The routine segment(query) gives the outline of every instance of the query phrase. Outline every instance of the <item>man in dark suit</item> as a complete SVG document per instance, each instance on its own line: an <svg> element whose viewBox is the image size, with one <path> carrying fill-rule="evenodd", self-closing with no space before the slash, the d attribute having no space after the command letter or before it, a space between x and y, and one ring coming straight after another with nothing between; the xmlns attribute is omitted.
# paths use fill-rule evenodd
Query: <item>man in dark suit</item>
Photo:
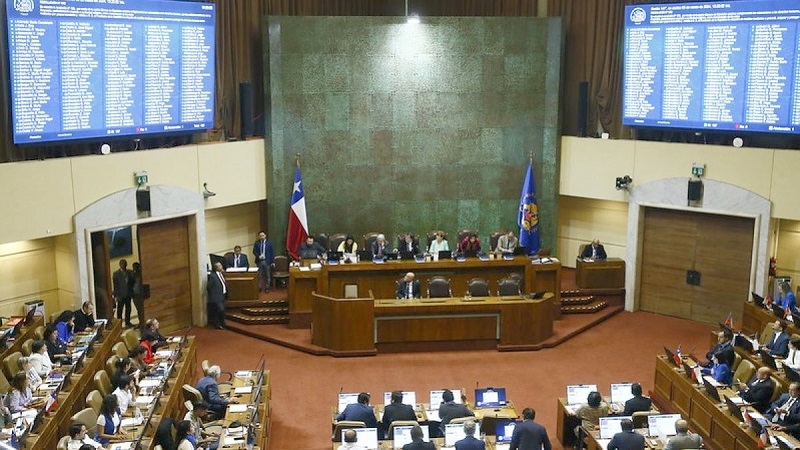
<svg viewBox="0 0 800 450"><path fill-rule="evenodd" d="M74 330L76 332L83 331L89 328L94 327L95 322L93 314L94 308L93 304L89 301L85 301L80 309L75 311Z"/></svg>
<svg viewBox="0 0 800 450"><path fill-rule="evenodd" d="M713 364L712 359L713 355L720 353L724 354L725 363L732 367L735 356L735 354L732 343L733 337L729 330L725 330L718 332L718 338L717 343L706 355L707 362L701 365L705 367L709 367Z"/></svg>
<svg viewBox="0 0 800 450"><path fill-rule="evenodd" d="M522 423L517 424L512 435L510 450L551 450L551 445L545 428L534 421L535 417L535 410L532 408L525 408L522 413L523 419Z"/></svg>
<svg viewBox="0 0 800 450"><path fill-rule="evenodd" d="M367 428L377 428L377 421L373 407L369 405L370 395L365 392L361 392L357 398L357 403L353 403L346 406L344 410L336 417L336 421L359 421L364 422Z"/></svg>
<svg viewBox="0 0 800 450"><path fill-rule="evenodd" d="M423 441L424 434L420 426L417 425L412 427L410 434L412 439L412 442L404 445L402 450L435 450L435 445L431 442L427 442Z"/></svg>
<svg viewBox="0 0 800 450"><path fill-rule="evenodd" d="M785 321L777 320L772 324L773 331L772 335L764 346L771 355L784 358L788 355L788 350L789 336L785 329L787 325Z"/></svg>
<svg viewBox="0 0 800 450"><path fill-rule="evenodd" d="M212 365L208 370L206 375L198 381L196 388L201 394L203 398L209 405L208 410L214 413L217 418L224 417L228 403L238 403L238 400L234 398L230 399L223 398L219 393L218 383L218 379L221 373L221 368L216 365Z"/></svg>
<svg viewBox="0 0 800 450"><path fill-rule="evenodd" d="M246 255L241 253L241 246L235 245L233 253L226 256L226 264L228 268L249 268L249 263L248 259Z"/></svg>
<svg viewBox="0 0 800 450"><path fill-rule="evenodd" d="M792 382L789 387L788 392L781 395L770 407L764 415L768 418L775 424L785 426L800 424L800 383Z"/></svg>
<svg viewBox="0 0 800 450"><path fill-rule="evenodd" d="M400 282L398 283L396 293L396 298L401 299L421 298L421 293L420 284L418 280L415 279L415 274L412 272L408 272Z"/></svg>
<svg viewBox="0 0 800 450"><path fill-rule="evenodd" d="M646 412L651 410L651 399L642 395L642 386L638 383L633 383L631 386L631 392L634 396L625 402L623 416L629 416L638 411L642 411Z"/></svg>
<svg viewBox="0 0 800 450"><path fill-rule="evenodd" d="M398 249L400 253L411 253L415 255L420 253L420 249L417 241L411 233L405 233L403 238L399 244Z"/></svg>
<svg viewBox="0 0 800 450"><path fill-rule="evenodd" d="M771 399L775 388L775 384L770 377L772 370L768 367L764 366L759 368L754 377L739 392L740 397L747 402L752 404L755 409L762 414L766 412L770 405L770 399Z"/></svg>
<svg viewBox="0 0 800 450"><path fill-rule="evenodd" d="M465 405L454 402L454 393L448 389L442 393L442 402L439 408L440 426L440 430L444 436L446 426L451 420L457 418L474 416L474 413L465 406Z"/></svg>
<svg viewBox="0 0 800 450"><path fill-rule="evenodd" d="M391 400L390 404L385 406L382 419L382 423L386 428L386 439L391 439L394 437L388 435L388 431L391 427L392 422L397 420L412 421L417 421L416 414L412 405L402 404L403 394L401 391L393 391L391 394Z"/></svg>
<svg viewBox="0 0 800 450"><path fill-rule="evenodd" d="M378 234L375 240L372 245L371 250L373 258L385 258L388 253L392 253L393 251L390 244L386 240L384 234Z"/></svg>
<svg viewBox="0 0 800 450"><path fill-rule="evenodd" d="M591 244L585 247L580 257L584 259L600 260L604 260L608 257L604 249L603 245L601 245L599 239L594 239Z"/></svg>
<svg viewBox="0 0 800 450"><path fill-rule="evenodd" d="M455 443L455 450L485 450L485 443L482 441L474 437L476 429L476 425L474 421L470 420L463 424L465 434L465 438L460 440Z"/></svg>
<svg viewBox="0 0 800 450"><path fill-rule="evenodd" d="M219 329L224 329L225 313L225 309L224 304L227 298L228 294L227 286L223 274L223 265L219 262L214 263L214 269L208 276L207 288L208 296L207 300L208 310L208 321L210 325Z"/></svg>
<svg viewBox="0 0 800 450"><path fill-rule="evenodd" d="M630 419L625 419L620 422L621 432L615 434L607 446L607 450L645 450L645 440L644 436L634 432L633 423Z"/></svg>
<svg viewBox="0 0 800 450"><path fill-rule="evenodd" d="M117 319L122 319L124 310L125 324L126 327L132 327L131 320L131 306L132 294L131 285L132 275L131 271L127 269L127 262L124 258L119 261L119 269L115 271L112 277L113 285L113 295L116 302L116 313Z"/></svg>
<svg viewBox="0 0 800 450"><path fill-rule="evenodd" d="M271 285L271 271L274 264L274 251L272 243L268 240L265 232L260 230L258 237L253 246L252 252L255 258L256 263L258 267L259 279L259 289L268 292Z"/></svg>

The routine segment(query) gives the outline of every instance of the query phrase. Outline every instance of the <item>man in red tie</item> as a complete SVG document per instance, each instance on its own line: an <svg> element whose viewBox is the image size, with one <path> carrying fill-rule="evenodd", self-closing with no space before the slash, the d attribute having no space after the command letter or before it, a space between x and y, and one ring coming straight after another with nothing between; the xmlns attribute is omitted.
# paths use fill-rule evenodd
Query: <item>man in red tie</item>
<svg viewBox="0 0 800 450"><path fill-rule="evenodd" d="M218 329L224 329L225 313L225 309L224 304L228 295L227 287L223 272L223 266L219 261L213 265L214 269L208 276L207 289L208 295L207 299L208 313L208 324Z"/></svg>

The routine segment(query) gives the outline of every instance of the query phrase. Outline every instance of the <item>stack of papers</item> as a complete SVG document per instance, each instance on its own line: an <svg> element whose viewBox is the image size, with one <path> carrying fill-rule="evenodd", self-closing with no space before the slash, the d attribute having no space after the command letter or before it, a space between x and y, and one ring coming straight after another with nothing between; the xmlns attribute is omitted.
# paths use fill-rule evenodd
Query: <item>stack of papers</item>
<svg viewBox="0 0 800 450"><path fill-rule="evenodd" d="M154 396L149 396L141 395L136 398L135 403L137 405L146 406L153 402L155 398Z"/></svg>
<svg viewBox="0 0 800 450"><path fill-rule="evenodd" d="M236 377L241 378L250 377L252 373L251 371L237 371L235 374Z"/></svg>
<svg viewBox="0 0 800 450"><path fill-rule="evenodd" d="M229 404L228 407L229 408L229 412L234 413L238 413L247 411L248 405L246 404Z"/></svg>
<svg viewBox="0 0 800 450"><path fill-rule="evenodd" d="M238 387L234 389L234 393L237 394L247 394L251 393L253 389L252 386L244 386L242 387Z"/></svg>
<svg viewBox="0 0 800 450"><path fill-rule="evenodd" d="M140 381L139 384L140 388L145 387L155 387L160 385L161 384L161 380L157 378L147 378L145 379Z"/></svg>

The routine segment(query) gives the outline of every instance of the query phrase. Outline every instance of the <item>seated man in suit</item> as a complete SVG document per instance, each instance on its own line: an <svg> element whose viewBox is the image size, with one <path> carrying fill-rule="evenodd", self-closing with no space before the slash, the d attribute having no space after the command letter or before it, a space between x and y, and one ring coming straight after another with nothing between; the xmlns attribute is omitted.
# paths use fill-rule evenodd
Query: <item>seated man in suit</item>
<svg viewBox="0 0 800 450"><path fill-rule="evenodd" d="M772 325L773 333L769 340L765 343L764 347L771 355L783 358L786 358L788 354L789 335L786 331L786 322L777 319Z"/></svg>
<svg viewBox="0 0 800 450"><path fill-rule="evenodd" d="M663 450L673 450L696 449L700 448L702 445L702 437L697 434L691 433L688 428L688 421L681 419L676 421L675 427L677 435L669 439L669 440Z"/></svg>
<svg viewBox="0 0 800 450"><path fill-rule="evenodd" d="M463 424L465 435L465 437L455 443L455 450L485 450L485 442L474 437L476 429L476 424L472 419Z"/></svg>
<svg viewBox="0 0 800 450"><path fill-rule="evenodd" d="M497 245L495 251L497 253L513 253L517 247L518 241L513 231L509 231L508 233L503 235L498 238Z"/></svg>
<svg viewBox="0 0 800 450"><path fill-rule="evenodd" d="M788 392L781 395L769 408L764 415L774 423L778 425L787 426L800 424L800 383L792 382L789 386Z"/></svg>
<svg viewBox="0 0 800 450"><path fill-rule="evenodd" d="M393 253L394 251L391 246L386 240L384 234L378 234L375 241L372 245L371 251L372 251L373 258L385 258L388 253Z"/></svg>
<svg viewBox="0 0 800 450"><path fill-rule="evenodd" d="M424 442L424 434L421 427L417 425L412 427L410 434L412 442L404 445L402 450L435 450L436 448L433 442Z"/></svg>
<svg viewBox="0 0 800 450"><path fill-rule="evenodd" d="M343 437L343 443L336 450L366 450L365 448L357 443L358 436L356 431L352 429L349 429L344 432Z"/></svg>
<svg viewBox="0 0 800 450"><path fill-rule="evenodd" d="M636 412L642 411L645 412L650 411L651 407L651 399L642 395L642 386L638 383L633 383L631 386L631 392L634 396L625 402L623 416L629 416Z"/></svg>
<svg viewBox="0 0 800 450"><path fill-rule="evenodd" d="M607 450L645 450L645 440L644 436L634 432L633 423L630 419L625 419L620 422L621 432L615 434L607 446Z"/></svg>
<svg viewBox="0 0 800 450"><path fill-rule="evenodd" d="M219 392L218 384L218 380L221 373L221 368L217 365L213 365L207 370L207 375L198 381L196 388L200 393L209 406L208 410L213 413L218 418L224 417L228 403L239 403L236 398L227 399L222 397Z"/></svg>
<svg viewBox="0 0 800 450"><path fill-rule="evenodd" d="M591 244L585 247L580 257L584 259L599 260L604 260L608 257L604 249L603 245L601 245L599 239L594 239Z"/></svg>
<svg viewBox="0 0 800 450"><path fill-rule="evenodd" d="M400 253L411 253L415 255L420 254L420 249L417 241L413 235L409 233L405 233L402 242L400 242L400 246L398 249Z"/></svg>
<svg viewBox="0 0 800 450"><path fill-rule="evenodd" d="M443 436L445 431L446 426L452 419L464 417L474 417L474 413L463 404L455 403L454 400L454 393L447 388L442 395L442 402L439 407L440 429Z"/></svg>
<svg viewBox="0 0 800 450"><path fill-rule="evenodd" d="M412 272L408 272L398 284L396 294L396 298L401 299L421 298L421 293L420 284L418 280L415 279L415 274Z"/></svg>
<svg viewBox="0 0 800 450"><path fill-rule="evenodd" d="M249 268L249 262L247 256L241 252L241 246L235 245L233 253L226 256L226 265L228 269L233 268Z"/></svg>
<svg viewBox="0 0 800 450"><path fill-rule="evenodd" d="M719 331L718 335L717 344L707 352L706 357L707 362L700 364L705 367L710 367L712 364L711 360L714 354L721 352L725 355L725 359L728 365L732 367L735 356L735 352L732 345L733 337L729 330Z"/></svg>
<svg viewBox="0 0 800 450"><path fill-rule="evenodd" d="M305 242L301 243L298 249L298 256L302 259L319 259L325 255L326 251L319 243L315 242L315 239L313 235L309 235Z"/></svg>
<svg viewBox="0 0 800 450"><path fill-rule="evenodd" d="M386 439L394 439L388 433L391 426L392 422L399 420L406 421L416 421L417 419L413 406L402 403L403 397L403 393L400 391L393 391L391 394L391 403L385 406L382 419L382 423L386 430Z"/></svg>
<svg viewBox="0 0 800 450"><path fill-rule="evenodd" d="M770 406L770 402L775 388L775 384L770 377L772 370L768 367L764 366L759 368L754 376L743 388L738 391L741 398L752 405L760 413L765 413Z"/></svg>
<svg viewBox="0 0 800 450"><path fill-rule="evenodd" d="M359 421L364 422L367 428L377 428L377 421L373 407L369 405L370 398L370 394L361 391L357 398L357 403L353 403L346 406L344 410L340 414L336 416L336 421Z"/></svg>
<svg viewBox="0 0 800 450"><path fill-rule="evenodd" d="M95 320L93 315L94 309L93 303L89 301L85 301L82 305L81 309L74 311L74 331L79 332L95 326Z"/></svg>

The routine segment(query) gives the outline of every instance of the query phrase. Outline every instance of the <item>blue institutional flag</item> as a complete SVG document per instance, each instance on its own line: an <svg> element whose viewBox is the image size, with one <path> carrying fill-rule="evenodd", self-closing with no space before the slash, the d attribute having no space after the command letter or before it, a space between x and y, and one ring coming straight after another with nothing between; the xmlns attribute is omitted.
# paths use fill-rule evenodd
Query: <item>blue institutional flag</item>
<svg viewBox="0 0 800 450"><path fill-rule="evenodd" d="M535 191L535 184L532 166L532 163L529 163L521 193L517 225L520 227L519 238L519 246L526 248L529 255L537 253L540 247L538 209Z"/></svg>

